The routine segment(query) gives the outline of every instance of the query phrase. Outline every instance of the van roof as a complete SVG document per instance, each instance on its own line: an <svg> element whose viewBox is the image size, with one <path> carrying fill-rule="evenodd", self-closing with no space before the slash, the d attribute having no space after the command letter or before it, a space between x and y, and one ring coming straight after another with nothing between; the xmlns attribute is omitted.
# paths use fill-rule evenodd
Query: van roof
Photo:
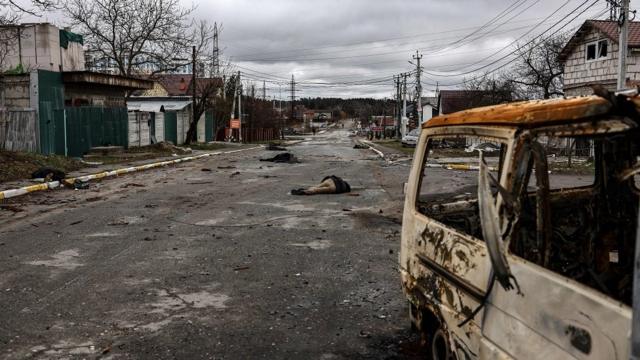
<svg viewBox="0 0 640 360"><path fill-rule="evenodd" d="M475 125L490 125L529 128L567 123L583 122L585 119L606 114L613 108L610 101L598 95L588 96L527 101L502 104L475 108L435 117L424 123L423 128L430 128L448 126ZM637 98L632 100L634 104L638 102Z"/></svg>

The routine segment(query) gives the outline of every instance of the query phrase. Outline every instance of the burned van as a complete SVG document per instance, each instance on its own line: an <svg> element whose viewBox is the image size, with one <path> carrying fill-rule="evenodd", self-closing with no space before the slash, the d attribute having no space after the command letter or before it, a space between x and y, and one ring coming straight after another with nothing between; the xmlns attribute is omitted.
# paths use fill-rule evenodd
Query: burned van
<svg viewBox="0 0 640 360"><path fill-rule="evenodd" d="M513 103L473 109L434 118L423 125L406 189L400 258L402 285L410 304L411 320L434 359L516 358L521 359L629 359L631 351L634 263L639 197L640 116L640 98L632 94L605 94L592 96Z"/></svg>

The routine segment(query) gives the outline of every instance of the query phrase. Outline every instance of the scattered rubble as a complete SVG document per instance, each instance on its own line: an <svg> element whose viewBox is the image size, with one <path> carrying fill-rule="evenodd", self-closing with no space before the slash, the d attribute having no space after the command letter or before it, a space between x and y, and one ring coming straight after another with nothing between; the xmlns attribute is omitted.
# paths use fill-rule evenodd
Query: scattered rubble
<svg viewBox="0 0 640 360"><path fill-rule="evenodd" d="M283 147L279 146L278 145L274 143L270 143L266 148L266 150L273 151L286 151L287 149Z"/></svg>
<svg viewBox="0 0 640 360"><path fill-rule="evenodd" d="M261 161L265 161L277 163L297 163L299 162L297 158L293 154L289 153L281 153L271 158L261 159L259 160Z"/></svg>

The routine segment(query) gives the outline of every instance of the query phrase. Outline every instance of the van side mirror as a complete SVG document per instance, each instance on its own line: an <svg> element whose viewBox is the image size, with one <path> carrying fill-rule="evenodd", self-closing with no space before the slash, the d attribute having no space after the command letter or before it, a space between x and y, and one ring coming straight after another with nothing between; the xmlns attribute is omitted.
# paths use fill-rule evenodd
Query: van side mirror
<svg viewBox="0 0 640 360"><path fill-rule="evenodd" d="M499 204L508 208L513 208L513 203L511 198L507 195L507 191L503 189L495 178L490 174L488 165L484 157L484 153L480 152L479 176L478 187L478 203L482 232L489 254L494 275L498 281L505 290L512 290L514 286L511 281L513 279L517 288L517 282L511 272L506 256L510 235L510 231L512 227L506 217L501 217L498 205ZM497 190L494 197L493 187Z"/></svg>

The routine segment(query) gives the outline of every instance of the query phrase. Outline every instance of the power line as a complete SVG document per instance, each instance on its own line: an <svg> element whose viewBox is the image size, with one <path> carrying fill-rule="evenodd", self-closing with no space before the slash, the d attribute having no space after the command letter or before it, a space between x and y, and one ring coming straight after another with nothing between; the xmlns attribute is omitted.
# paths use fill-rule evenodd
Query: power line
<svg viewBox="0 0 640 360"><path fill-rule="evenodd" d="M460 76L470 74L486 68L499 62L515 54L515 51L489 63L474 69L455 74L447 75L437 74L432 72L424 71L428 74L434 76ZM471 64L472 65L476 65L481 63L484 61L489 59L512 46L514 44L528 34L528 33L510 43L497 52ZM529 45L546 33L565 20L566 17L559 20L546 30L536 36L521 46L525 47ZM590 1L586 0L568 14L567 15L573 14ZM568 4L572 0L567 0L564 4L557 9L550 15L547 18L551 17ZM592 4L582 11L578 16L581 15L590 8L594 6L599 0L595 0ZM562 29L572 22L575 18L568 22L559 29L556 32Z"/></svg>
<svg viewBox="0 0 640 360"><path fill-rule="evenodd" d="M575 16L556 31L557 32L563 29L570 24L576 19L596 4L599 0L595 0L592 4ZM516 57L505 63L483 74L485 76L501 69L514 62L518 58ZM447 86L445 87L457 86L465 84L468 81L462 81L457 83L447 84L440 84L440 86ZM463 75L478 71L491 65L491 64L484 66L473 71L467 72L463 74L453 75L449 75L449 77ZM541 43L556 35L555 33L548 36L538 43L539 44L534 44L534 47L540 46L540 42ZM542 35L548 31L547 30L531 40L523 46L527 46L537 39ZM514 55L513 53L495 61L491 63L494 64L499 61L505 59L506 57ZM472 77L471 80L480 78L478 77ZM431 85L437 85L435 84L428 84Z"/></svg>

